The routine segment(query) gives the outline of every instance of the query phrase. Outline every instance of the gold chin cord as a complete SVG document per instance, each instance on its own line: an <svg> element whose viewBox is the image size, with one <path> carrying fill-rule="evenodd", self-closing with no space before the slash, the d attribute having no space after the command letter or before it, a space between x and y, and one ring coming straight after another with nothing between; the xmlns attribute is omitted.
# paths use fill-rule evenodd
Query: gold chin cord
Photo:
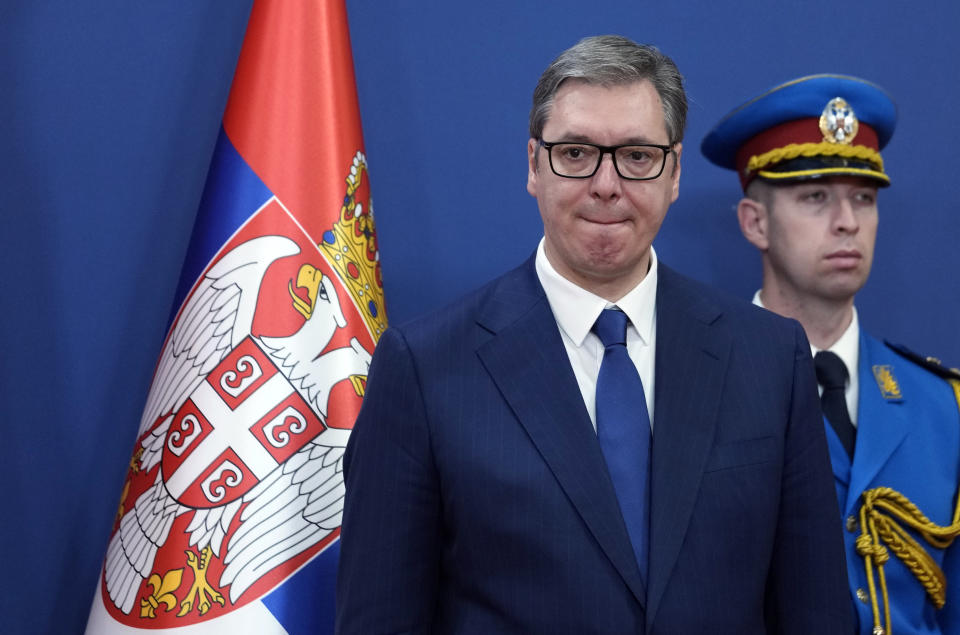
<svg viewBox="0 0 960 635"><path fill-rule="evenodd" d="M884 565L892 551L916 577L937 609L942 608L946 601L946 580L942 571L920 543L909 534L904 526L914 529L932 547L945 550L960 533L960 496L956 504L951 524L944 527L933 523L905 496L889 487L878 487L863 492L860 513L861 534L856 541L857 550L864 560L874 620L873 635L891 635L889 601L884 570ZM960 380L948 379L958 403L960 408ZM874 570L876 568L883 605L883 621L880 614Z"/></svg>

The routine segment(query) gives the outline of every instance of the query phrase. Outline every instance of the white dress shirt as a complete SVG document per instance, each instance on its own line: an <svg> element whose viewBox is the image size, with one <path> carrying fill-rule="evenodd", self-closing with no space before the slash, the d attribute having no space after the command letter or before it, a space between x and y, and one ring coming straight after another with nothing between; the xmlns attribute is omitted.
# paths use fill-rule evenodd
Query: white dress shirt
<svg viewBox="0 0 960 635"><path fill-rule="evenodd" d="M616 306L629 317L626 344L628 354L636 367L642 380L651 427L654 420L654 399L655 379L654 374L656 319L655 310L658 262L654 249L650 248L650 263L648 273L641 282L614 305L562 277L552 266L545 255L543 239L540 241L535 261L537 274L542 285L556 321L588 413L596 430L595 390L597 378L605 347L591 329L602 310Z"/></svg>
<svg viewBox="0 0 960 635"><path fill-rule="evenodd" d="M851 323L840 337L828 350L838 355L845 365L848 372L848 381L845 391L845 397L851 421L856 428L857 424L859 385L858 369L859 359L859 326L857 310L854 306ZM759 289L754 295L753 304L765 308L760 297ZM819 350L811 344L811 352L814 356ZM823 388L818 385L818 391L822 395Z"/></svg>

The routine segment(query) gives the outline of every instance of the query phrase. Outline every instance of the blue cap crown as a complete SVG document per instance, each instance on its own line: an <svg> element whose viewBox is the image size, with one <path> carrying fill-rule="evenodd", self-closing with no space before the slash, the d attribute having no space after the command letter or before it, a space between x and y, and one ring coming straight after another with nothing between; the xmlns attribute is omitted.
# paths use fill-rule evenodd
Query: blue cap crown
<svg viewBox="0 0 960 635"><path fill-rule="evenodd" d="M736 170L744 188L756 177L772 182L789 182L832 175L855 175L878 181L881 186L889 184L889 178L884 171L880 151L890 140L896 124L896 107L889 95L881 87L862 79L845 75L823 74L799 78L778 86L736 108L722 119L704 139L701 150L710 161L722 167Z"/></svg>

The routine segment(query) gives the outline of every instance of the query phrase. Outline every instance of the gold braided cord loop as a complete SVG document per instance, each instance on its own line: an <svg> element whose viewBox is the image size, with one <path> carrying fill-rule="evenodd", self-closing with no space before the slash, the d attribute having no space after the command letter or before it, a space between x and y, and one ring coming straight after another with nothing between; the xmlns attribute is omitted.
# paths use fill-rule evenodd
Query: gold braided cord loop
<svg viewBox="0 0 960 635"><path fill-rule="evenodd" d="M838 156L844 158L852 158L869 161L877 166L878 171L883 172L883 160L878 152L866 146L856 145L844 145L825 142L815 143L791 144L771 150L762 154L753 156L749 159L746 169L749 174L770 165L799 157L830 156Z"/></svg>
<svg viewBox="0 0 960 635"><path fill-rule="evenodd" d="M857 551L864 559L874 618L874 630L882 629L873 570L875 566L880 578L881 594L884 606L885 633L890 634L890 614L884 567L891 552L899 558L921 584L937 609L943 608L946 601L946 580L943 572L923 546L907 532L903 525L916 530L930 546L940 549L946 549L960 533L960 500L956 506L951 524L946 526L937 525L924 515L918 507L904 495L889 487L877 487L862 493L863 504L860 509L861 535L856 542Z"/></svg>
<svg viewBox="0 0 960 635"><path fill-rule="evenodd" d="M924 515L918 507L904 495L888 487L878 487L862 492L863 503L859 511L861 532L856 542L857 551L864 561L874 621L873 634L891 635L889 602L884 567L891 551L901 560L923 586L935 607L940 610L946 603L946 577L929 554L901 525L898 520L917 531L932 547L946 550L960 534L960 495L956 503L951 524L946 526L937 525ZM877 570L884 607L884 616L881 624L876 585L873 574L874 566ZM960 379L948 379L960 409Z"/></svg>
<svg viewBox="0 0 960 635"><path fill-rule="evenodd" d="M864 557L870 556L872 562L879 566L885 564L889 559L889 551L882 544L878 544L870 534L862 534L855 543L858 554Z"/></svg>
<svg viewBox="0 0 960 635"><path fill-rule="evenodd" d="M856 542L857 551L864 559L865 567L874 622L874 633L888 633L890 626L890 614L885 575L883 564L890 558L887 549L879 544L878 532L874 526L867 524L867 508L865 504L860 507L860 524L862 533ZM873 574L874 564L877 568L880 580L881 594L884 601L884 622L887 630L882 627L877 599L878 596Z"/></svg>

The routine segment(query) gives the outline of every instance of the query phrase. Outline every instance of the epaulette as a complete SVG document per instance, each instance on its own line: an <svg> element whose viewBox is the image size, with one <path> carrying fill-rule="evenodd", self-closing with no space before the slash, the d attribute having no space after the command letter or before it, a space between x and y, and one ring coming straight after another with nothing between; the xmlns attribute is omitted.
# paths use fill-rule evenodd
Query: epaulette
<svg viewBox="0 0 960 635"><path fill-rule="evenodd" d="M902 356L945 379L951 379L960 381L960 369L943 366L941 361L934 357L926 357L914 352L902 345L893 343L884 339L886 345L898 354Z"/></svg>

